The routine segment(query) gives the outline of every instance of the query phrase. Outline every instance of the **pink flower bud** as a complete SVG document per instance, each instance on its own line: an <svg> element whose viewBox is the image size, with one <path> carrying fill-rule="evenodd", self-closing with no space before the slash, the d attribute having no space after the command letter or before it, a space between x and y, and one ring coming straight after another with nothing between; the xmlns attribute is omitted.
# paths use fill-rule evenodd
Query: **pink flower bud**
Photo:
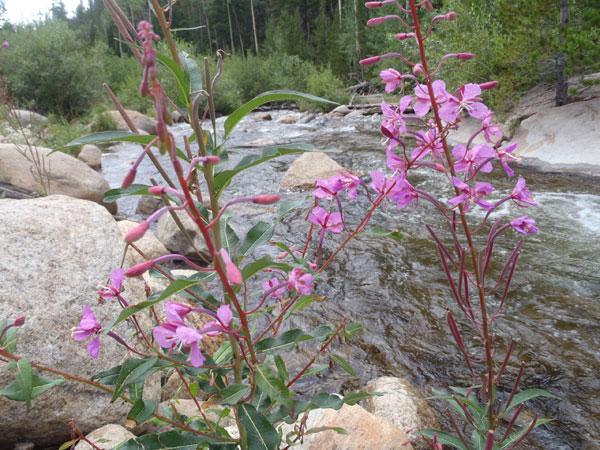
<svg viewBox="0 0 600 450"><path fill-rule="evenodd" d="M416 76L420 76L423 72L423 66L420 64L415 64L415 66L413 68L413 72Z"/></svg>
<svg viewBox="0 0 600 450"><path fill-rule="evenodd" d="M218 164L221 160L222 159L218 156L214 156L212 155L206 157L205 164L210 165Z"/></svg>
<svg viewBox="0 0 600 450"><path fill-rule="evenodd" d="M455 12L450 12L445 15L445 19L448 21L452 21L456 19L457 15Z"/></svg>
<svg viewBox="0 0 600 450"><path fill-rule="evenodd" d="M380 61L381 58L379 56L375 56L373 57L367 58L359 61L360 64L364 66L366 66L374 64Z"/></svg>
<svg viewBox="0 0 600 450"><path fill-rule="evenodd" d="M134 242L142 238L146 232L149 228L149 223L145 221L132 228L125 236L125 241L129 243Z"/></svg>
<svg viewBox="0 0 600 450"><path fill-rule="evenodd" d="M381 7L382 6L382 2L378 1L379 2L367 2L365 3L365 7L369 9L376 9Z"/></svg>
<svg viewBox="0 0 600 450"><path fill-rule="evenodd" d="M433 169L440 172L444 172L446 170L444 166L442 164L436 163L433 165Z"/></svg>
<svg viewBox="0 0 600 450"><path fill-rule="evenodd" d="M429 0L425 1L425 8L430 12L434 12L434 8L432 4L431 4Z"/></svg>
<svg viewBox="0 0 600 450"><path fill-rule="evenodd" d="M385 20L385 18L383 17L374 17L376 18L369 19L367 22L367 26L372 27L376 27L383 23Z"/></svg>
<svg viewBox="0 0 600 450"><path fill-rule="evenodd" d="M239 285L243 283L243 278L241 273L239 269L232 263L228 263L227 265L226 263L226 270L227 276L230 282L235 285Z"/></svg>
<svg viewBox="0 0 600 450"><path fill-rule="evenodd" d="M400 33L396 34L395 38L400 41L404 40L411 36L413 34L405 33Z"/></svg>
<svg viewBox="0 0 600 450"><path fill-rule="evenodd" d="M149 260L135 265L125 272L125 276L128 277L136 277L141 275L150 269L155 265L153 260Z"/></svg>
<svg viewBox="0 0 600 450"><path fill-rule="evenodd" d="M25 316L20 316L13 322L13 326L17 327L22 326L25 322Z"/></svg>
<svg viewBox="0 0 600 450"><path fill-rule="evenodd" d="M474 55L475 54L469 53L459 53L455 56L460 60L468 60L473 59Z"/></svg>
<svg viewBox="0 0 600 450"><path fill-rule="evenodd" d="M125 189L132 185L133 181L134 181L136 176L136 172L137 172L135 168L131 168L123 180L121 188Z"/></svg>
<svg viewBox="0 0 600 450"><path fill-rule="evenodd" d="M151 195L159 195L157 196L165 195L165 188L161 186L153 186L149 188L148 191Z"/></svg>
<svg viewBox="0 0 600 450"><path fill-rule="evenodd" d="M253 203L257 204L266 205L274 204L280 200L280 196L278 195L272 194L268 194L266 195L260 195L253 198Z"/></svg>
<svg viewBox="0 0 600 450"><path fill-rule="evenodd" d="M479 87L482 89L480 90L487 90L495 88L498 84L498 81L490 81L480 84L479 83Z"/></svg>

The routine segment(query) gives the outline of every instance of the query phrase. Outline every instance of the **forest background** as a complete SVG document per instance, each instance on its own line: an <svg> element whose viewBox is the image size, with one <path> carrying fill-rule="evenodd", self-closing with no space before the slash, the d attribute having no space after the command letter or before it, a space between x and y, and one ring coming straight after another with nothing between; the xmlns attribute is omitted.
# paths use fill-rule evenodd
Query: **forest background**
<svg viewBox="0 0 600 450"><path fill-rule="evenodd" d="M202 56L214 56L218 48L226 51L225 70L216 92L217 112L226 114L263 91L286 88L307 92L343 103L351 99L348 87L369 81L372 91L383 91L378 75L383 68L398 67L399 60L388 59L370 67L361 67L358 60L396 50L413 60L414 45L395 39L399 24L392 20L380 25L385 32L371 32L364 24L379 11L368 10L359 0L178 0L173 7L173 25L181 48L198 60ZM488 91L486 101L501 114L515 104L522 93L538 84L555 83L558 104L565 104L576 92L569 92L566 80L571 76L597 72L600 66L600 0L431 0L437 12L456 11L457 25L438 21L428 47L432 61L448 52L471 52L477 56L471 62L454 61L444 65L442 76L450 87L469 82L500 81L499 89ZM2 19L3 5L0 0L0 42L9 42L9 51L0 52L0 70L15 104L49 116L55 128L49 132L47 146L58 145L83 133L79 124L87 121L91 115L110 108L109 100L101 85L106 82L127 108L149 113L152 105L138 94L141 69L119 36L101 0L83 0L71 18L61 0L55 0L45 20L18 26ZM152 18L147 0L117 0L133 24ZM315 109L320 105L300 104L301 109Z"/></svg>

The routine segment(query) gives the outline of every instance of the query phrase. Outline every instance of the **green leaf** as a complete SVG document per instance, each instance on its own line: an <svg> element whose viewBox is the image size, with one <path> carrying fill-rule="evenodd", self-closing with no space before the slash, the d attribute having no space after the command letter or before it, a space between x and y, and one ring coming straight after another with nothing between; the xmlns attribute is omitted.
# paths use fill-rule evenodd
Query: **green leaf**
<svg viewBox="0 0 600 450"><path fill-rule="evenodd" d="M443 431L432 429L418 429L411 434L414 436L424 436L432 440L435 432L438 442L445 445L449 445L457 449L462 450L470 450L462 442L459 438L452 435Z"/></svg>
<svg viewBox="0 0 600 450"><path fill-rule="evenodd" d="M278 448L281 438L277 431L264 415L259 412L251 404L241 404L238 410L239 418L243 425L246 431L248 448L254 450L274 450Z"/></svg>
<svg viewBox="0 0 600 450"><path fill-rule="evenodd" d="M280 355L276 354L274 357L274 359L278 372L279 377L282 381L287 382L290 378L285 363Z"/></svg>
<svg viewBox="0 0 600 450"><path fill-rule="evenodd" d="M64 382L64 379L55 380L49 379L35 375L32 375L32 388L30 398L33 399L55 386ZM26 402L26 396L19 384L15 381L0 392L0 395L15 401Z"/></svg>
<svg viewBox="0 0 600 450"><path fill-rule="evenodd" d="M232 384L223 389L220 394L220 404L234 405L243 398L250 388L250 385L238 384Z"/></svg>
<svg viewBox="0 0 600 450"><path fill-rule="evenodd" d="M326 326L318 327L310 333L306 333L301 330L297 329L290 330L279 336L266 338L258 342L255 347L256 352L261 353L270 352L278 350L284 350L288 352L292 350L297 343L309 340L316 339L322 342L326 340L334 331L334 330Z"/></svg>
<svg viewBox="0 0 600 450"><path fill-rule="evenodd" d="M540 389L529 389L516 394L513 398L508 406L501 415L502 418L509 411L522 403L534 398L539 397L558 398L544 390Z"/></svg>
<svg viewBox="0 0 600 450"><path fill-rule="evenodd" d="M0 341L0 348L4 349L4 350L14 354L16 351L17 336L16 327L11 327L5 332ZM15 322L13 320L7 319L3 319L0 323L0 333L8 326Z"/></svg>
<svg viewBox="0 0 600 450"><path fill-rule="evenodd" d="M368 230L365 230L359 233L359 235L370 236L386 237L390 237L397 241L401 240L403 237L399 229L391 231L386 230L382 228L376 226Z"/></svg>
<svg viewBox="0 0 600 450"><path fill-rule="evenodd" d="M141 381L141 382L134 383L129 385L128 388L130 398L134 401L137 401L143 398L144 382L145 381Z"/></svg>
<svg viewBox="0 0 600 450"><path fill-rule="evenodd" d="M329 431L334 431L339 434L347 435L348 433L346 430L340 427L333 427L321 426L323 427L318 427L312 428L303 433L305 434L303 435L311 434L315 434L320 432Z"/></svg>
<svg viewBox="0 0 600 450"><path fill-rule="evenodd" d="M63 146L53 150L53 151L57 151L65 149L69 147L90 144L95 144L111 142L132 142L147 145L154 140L157 136L149 135L143 135L126 131L104 131L83 136L76 139Z"/></svg>
<svg viewBox="0 0 600 450"><path fill-rule="evenodd" d="M178 103L187 106L191 104L189 96L189 80L184 71L182 71L178 64L166 55L157 54L157 59L174 75L176 83L177 97Z"/></svg>
<svg viewBox="0 0 600 450"><path fill-rule="evenodd" d="M184 72L186 77L189 82L188 93L196 93L200 92L203 88L202 72L196 61L185 52L181 51L179 54L182 64L184 67Z"/></svg>
<svg viewBox="0 0 600 450"><path fill-rule="evenodd" d="M125 441L118 446L113 450L195 450L202 447L202 445L219 446L216 448L222 448L235 449L236 447L232 445L234 438L226 441L205 436L201 436L191 432L184 432L170 431L165 433L144 435Z"/></svg>
<svg viewBox="0 0 600 450"><path fill-rule="evenodd" d="M331 359L337 364L345 371L351 375L355 377L357 376L355 371L354 371L349 363L343 358L337 355L331 355Z"/></svg>
<svg viewBox="0 0 600 450"><path fill-rule="evenodd" d="M146 400L138 399L134 404L127 416L127 427L132 428L142 423L152 416L156 410L157 406L155 402L151 400Z"/></svg>
<svg viewBox="0 0 600 450"><path fill-rule="evenodd" d="M229 116L225 122L225 137L227 138L238 123L249 113L256 108L270 102L285 100L298 100L303 99L333 104L337 104L337 103L318 97L312 95L294 91L281 90L264 92L240 107L232 113Z"/></svg>
<svg viewBox="0 0 600 450"><path fill-rule="evenodd" d="M154 358L142 359L137 359L131 358L125 361L125 362L121 367L120 373L115 385L115 391L111 400L112 403L120 396L128 385L134 384L144 380L158 369L154 367L159 357L152 357Z"/></svg>
<svg viewBox="0 0 600 450"><path fill-rule="evenodd" d="M270 367L263 364L255 366L255 378L257 383L261 390L267 394L271 400L274 400L285 406L289 409L293 409L293 403L292 396L284 382L274 374Z"/></svg>
<svg viewBox="0 0 600 450"><path fill-rule="evenodd" d="M477 429L472 430L471 439L475 450L484 450L484 448L486 443L487 435L487 431L485 437L481 435Z"/></svg>
<svg viewBox="0 0 600 450"><path fill-rule="evenodd" d="M310 295L306 295L301 297L295 304L292 308L291 312L299 311L305 308L311 304L319 298L311 293Z"/></svg>
<svg viewBox="0 0 600 450"><path fill-rule="evenodd" d="M278 261L274 261L269 255L264 256L257 260L247 264L242 269L242 275L244 280L248 280L252 276L266 268L278 268L286 271L290 269L290 265Z"/></svg>
<svg viewBox="0 0 600 450"><path fill-rule="evenodd" d="M246 256L252 253L252 252L257 246L269 241L273 235L275 230L275 224L268 224L263 221L259 222L250 229L241 243L238 249L238 256Z"/></svg>
<svg viewBox="0 0 600 450"><path fill-rule="evenodd" d="M530 425L518 431L510 434L505 440L501 443L500 450L504 450L509 448L523 436L527 431ZM541 425L554 421L554 419L540 419L536 421L536 422L533 428L534 429Z"/></svg>
<svg viewBox="0 0 600 450"><path fill-rule="evenodd" d="M148 189L152 186L140 184L134 184L124 189L118 188L111 189L105 192L104 197L104 201L107 203L111 203L122 197L126 196L139 195L149 195Z"/></svg>
<svg viewBox="0 0 600 450"><path fill-rule="evenodd" d="M78 439L74 439L64 443L60 446L58 450L65 450L73 446L73 444L77 443L80 440Z"/></svg>
<svg viewBox="0 0 600 450"><path fill-rule="evenodd" d="M234 229L229 225L229 221L233 216L226 213L220 220L221 240L222 245L227 251L231 258L235 257L234 256L235 248L238 243L240 239Z"/></svg>
<svg viewBox="0 0 600 450"><path fill-rule="evenodd" d="M244 170L250 168L277 157L292 154L315 151L314 146L306 144L288 144L272 147L264 148L261 153L247 155L240 160L233 169L225 170L219 173L214 180L214 187L219 196L222 191L231 181L233 177Z"/></svg>
<svg viewBox="0 0 600 450"><path fill-rule="evenodd" d="M376 396L381 396L385 394L378 392L369 393L362 391L354 391L356 392L351 392L347 394L343 397L343 403L347 404L351 406L354 405L364 398Z"/></svg>
<svg viewBox="0 0 600 450"><path fill-rule="evenodd" d="M23 394L24 395L27 409L28 411L30 409L32 396L33 384L33 377L32 368L30 363L27 358L22 358L17 362L17 366L16 381Z"/></svg>
<svg viewBox="0 0 600 450"><path fill-rule="evenodd" d="M281 201L279 205L280 206L279 213L277 217L277 221L279 221L287 214L295 209L299 208L305 203L306 199L302 199L298 200Z"/></svg>

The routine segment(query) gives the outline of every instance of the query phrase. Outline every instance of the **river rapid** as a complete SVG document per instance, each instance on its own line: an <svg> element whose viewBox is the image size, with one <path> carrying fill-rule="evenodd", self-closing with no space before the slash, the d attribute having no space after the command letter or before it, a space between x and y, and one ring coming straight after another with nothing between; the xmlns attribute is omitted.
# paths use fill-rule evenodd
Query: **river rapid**
<svg viewBox="0 0 600 450"><path fill-rule="evenodd" d="M495 199L510 192L519 174L526 178L528 186L540 206L525 211L507 202L490 219L518 217L527 214L535 219L540 232L526 236L504 311L506 318L495 321L498 348L504 348L511 337L517 341L501 396L509 393L520 361L527 362L521 388L542 388L559 397L527 403L528 413L557 419L539 428L521 449L597 449L600 438L600 188L598 179L542 173L515 166L516 177L509 181L498 166L488 180L497 188ZM337 368L319 379L319 388L340 391L359 388L368 380L385 375L408 378L427 397L433 388L445 389L450 385L467 385L471 382L446 324L446 307L452 309L462 330L466 328L452 299L435 245L424 226L430 223L446 243L450 234L445 231L438 211L423 201L417 208L397 211L393 203L374 214L372 223L387 229L400 229L404 238L398 242L388 238L360 237L350 243L325 272L332 280L317 283L316 293L327 298L296 314L292 326L307 329L324 323L334 327L344 317L362 323L366 331L347 344L336 344L331 350L349 359L358 377L354 378ZM364 176L372 170L385 170L385 152L378 132L381 116L333 118L320 116L306 124L283 124L272 121L253 122L252 116L243 120L231 136L228 147L231 163L261 148L248 145L257 139L273 139L278 145L299 142L313 144L316 148L340 150L331 156L342 166ZM278 192L285 199L302 199L308 192L279 192L279 184L295 156L287 156L251 169L233 181L224 198ZM141 147L121 143L104 153L102 173L112 187L118 187ZM307 228L304 217L311 204L307 201L304 211L292 214L279 226L275 239L298 245L302 244ZM417 171L410 183L442 200L455 196L441 177ZM276 209L239 207L234 227L242 233L258 220L269 221ZM358 223L368 205L365 200L344 203L344 212L349 223ZM499 242L495 254L498 261L504 261L520 237L509 231ZM161 178L147 158L139 168L136 182L147 183L150 177ZM135 214L136 198L119 199L120 216L141 219ZM310 394L315 386L314 378L296 387L299 394ZM341 236L333 236L324 245L324 257L330 255ZM191 131L183 124L171 128L179 140ZM432 404L443 425L445 404ZM268 246L255 256L278 253ZM274 119L290 112L271 112Z"/></svg>

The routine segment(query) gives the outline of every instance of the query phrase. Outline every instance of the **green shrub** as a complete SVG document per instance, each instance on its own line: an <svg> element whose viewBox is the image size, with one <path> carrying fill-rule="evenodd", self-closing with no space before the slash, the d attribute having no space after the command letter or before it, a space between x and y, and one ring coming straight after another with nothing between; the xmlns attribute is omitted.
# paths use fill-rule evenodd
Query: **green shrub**
<svg viewBox="0 0 600 450"><path fill-rule="evenodd" d="M347 103L350 97L345 93L343 84L341 80L333 74L329 67L326 68L311 66L306 78L306 92L339 103ZM308 109L314 110L329 111L336 106L331 104L318 102L311 102L304 100L300 100L297 105L303 110Z"/></svg>

